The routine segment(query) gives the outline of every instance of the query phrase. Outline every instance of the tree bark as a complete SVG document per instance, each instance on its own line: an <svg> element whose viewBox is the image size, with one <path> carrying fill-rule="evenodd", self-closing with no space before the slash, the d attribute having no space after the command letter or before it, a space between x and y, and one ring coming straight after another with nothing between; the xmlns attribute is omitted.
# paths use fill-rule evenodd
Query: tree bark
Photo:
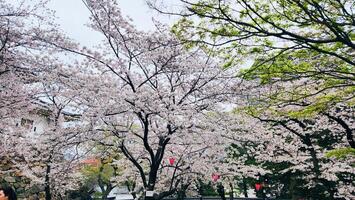
<svg viewBox="0 0 355 200"><path fill-rule="evenodd" d="M324 113L327 117L333 120L339 124L344 128L346 135L347 140L350 146L350 147L355 148L355 142L353 138L353 131L345 121L339 117L336 117L331 115L327 113Z"/></svg>
<svg viewBox="0 0 355 200"><path fill-rule="evenodd" d="M51 196L50 179L49 174L50 174L51 168L49 164L47 164L46 167L45 183L45 200L50 200L52 199Z"/></svg>
<svg viewBox="0 0 355 200"><path fill-rule="evenodd" d="M229 183L230 188L229 197L230 195L230 200L233 200L234 198L234 188L232 182Z"/></svg>
<svg viewBox="0 0 355 200"><path fill-rule="evenodd" d="M319 161L317 157L316 152L313 146L311 141L310 136L309 134L305 134L305 135L302 139L304 143L308 146L308 149L310 153L313 165L313 170L315 173L317 181L320 175L320 170Z"/></svg>
<svg viewBox="0 0 355 200"><path fill-rule="evenodd" d="M244 176L243 178L243 184L242 182L243 186L243 192L245 197L248 197L247 186Z"/></svg>

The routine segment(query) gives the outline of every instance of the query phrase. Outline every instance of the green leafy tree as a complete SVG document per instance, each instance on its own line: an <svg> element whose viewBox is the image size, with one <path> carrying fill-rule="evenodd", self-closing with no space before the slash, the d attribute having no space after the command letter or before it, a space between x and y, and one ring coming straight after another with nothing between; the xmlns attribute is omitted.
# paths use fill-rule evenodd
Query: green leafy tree
<svg viewBox="0 0 355 200"><path fill-rule="evenodd" d="M261 53L267 53L267 56L276 56L299 50L308 50L322 55L326 55L344 62L351 66L355 64L352 51L355 47L354 40L355 36L354 29L354 8L353 1L349 0L330 0L326 1L312 0L232 0L226 1L222 0L185 0L181 1L185 9L178 13L174 13L183 17L172 29L179 37L188 41L207 45L220 46L227 52L231 59L236 55L243 53L257 53L260 57ZM151 5L162 12L168 12L159 8L152 1ZM239 47L249 47L243 50ZM156 0L154 2L160 2Z"/></svg>
<svg viewBox="0 0 355 200"><path fill-rule="evenodd" d="M99 186L99 187L101 191L94 194L96 196L100 196L102 200L106 199L109 194L112 190L114 188L118 185L112 181L112 178L120 175L120 171L118 167L112 164L112 158L107 158L109 159L102 159L98 160L97 165L87 165L83 167L82 172L85 178L85 182L91 185L93 186L91 187Z"/></svg>
<svg viewBox="0 0 355 200"><path fill-rule="evenodd" d="M263 96L263 102L268 102L264 109L269 105L285 106L294 105L296 109L286 114L298 117L311 117L317 114L324 112L340 103L344 103L348 106L354 106L354 51L355 47L354 18L354 5L352 0L329 0L325 1L309 0L233 0L226 1L217 0L185 0L181 2L184 8L181 12L174 13L183 17L171 30L181 39L187 42L189 47L201 46L226 60L224 68L237 65L242 66L247 61L253 60L252 66L240 71L240 76L248 80L257 80L259 84L268 86L279 87L275 92ZM161 9L151 2L152 6L161 12L172 13L166 10ZM349 145L354 148L355 144L352 140Z"/></svg>
<svg viewBox="0 0 355 200"><path fill-rule="evenodd" d="M83 175L84 179L82 183L81 191L78 192L83 195L92 194L97 198L105 200L111 191L117 186L118 186L124 183L120 181L117 181L117 177L121 177L123 173L123 168L117 163L121 158L120 152L118 152L109 145L105 145L105 141L103 141L94 143L94 147L92 151L91 159L87 159L82 161L83 165L81 169L81 174ZM95 190L99 186L100 191Z"/></svg>

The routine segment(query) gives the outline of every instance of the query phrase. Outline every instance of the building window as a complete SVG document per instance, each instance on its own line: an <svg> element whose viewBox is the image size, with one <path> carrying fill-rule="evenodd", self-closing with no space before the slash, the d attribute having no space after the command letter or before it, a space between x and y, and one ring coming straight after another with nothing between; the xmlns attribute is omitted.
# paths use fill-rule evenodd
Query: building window
<svg viewBox="0 0 355 200"><path fill-rule="evenodd" d="M26 119L22 118L21 121L21 126L26 128L30 128L28 129L32 128L33 124L33 120Z"/></svg>

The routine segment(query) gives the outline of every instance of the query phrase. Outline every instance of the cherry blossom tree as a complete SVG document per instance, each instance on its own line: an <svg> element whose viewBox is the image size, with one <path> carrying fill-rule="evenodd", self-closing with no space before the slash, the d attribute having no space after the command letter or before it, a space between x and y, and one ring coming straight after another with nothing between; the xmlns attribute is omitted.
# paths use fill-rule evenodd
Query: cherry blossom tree
<svg viewBox="0 0 355 200"><path fill-rule="evenodd" d="M48 84L60 75L53 76L53 70L62 67L63 64L59 65L59 49L52 45L50 41L55 41L63 46L73 45L69 40L58 31L58 26L53 23L53 13L45 7L48 1L40 0L29 3L25 1L20 1L12 4L8 1L0 0L0 102L0 134L3 139L0 143L0 156L3 161L9 160L9 163L1 163L6 165L1 165L1 177L5 177L10 174L15 177L19 175L29 178L33 183L43 178L42 183L45 182L46 188L53 182L49 180L53 173L49 172L49 168L57 168L51 171L57 171L57 178L51 180L56 180L60 183L59 177L64 178L63 171L58 169L69 165L62 165L58 167L59 163L54 164L49 158L54 156L58 162L62 157L55 155L63 154L63 147L68 144L62 142L72 142L74 135L72 131L64 130L62 126L60 132L58 120L63 117L63 110L62 105L56 105L53 96L46 96L46 102L53 100L49 107L42 104L37 104L42 100L39 95L49 93L40 86ZM31 131L33 120L25 117L29 115L39 115L36 117L48 117L52 123L45 132L45 134L37 135L33 135ZM43 169L43 163L48 170L44 172L38 169ZM54 152L53 155L49 152Z"/></svg>
<svg viewBox="0 0 355 200"><path fill-rule="evenodd" d="M180 188L190 186L192 180L196 177L204 177L210 180L212 175L222 163L226 141L219 137L218 121L213 114L221 111L223 102L232 94L230 88L234 81L234 75L232 71L222 69L219 62L211 58L209 54L200 49L195 49L189 53L185 48L164 26L157 24L157 30L151 33L139 32L127 20L122 17L117 5L114 0L96 1L83 1L91 13L91 27L102 34L106 38L96 51L84 49L80 50L63 47L67 51L82 55L86 58L84 62L79 64L70 83L72 88L78 94L80 103L84 111L83 116L91 118L92 136L103 144L114 146L123 154L140 178L139 183L146 194L146 198L160 199L173 194Z"/></svg>
<svg viewBox="0 0 355 200"><path fill-rule="evenodd" d="M73 109L72 98L69 98L58 84L50 85L49 81L43 87L43 95L45 101L41 101L37 108L34 112L38 115L45 118L47 122L42 130L28 134L28 130L24 130L23 137L20 142L18 152L20 152L24 160L20 163L25 176L29 176L32 185L37 185L44 190L46 200L58 198L68 190L75 188L80 180L79 174L76 169L78 166L78 161L81 153L76 151L86 140L79 134L83 132L85 125L84 126L77 116L72 113ZM37 97L41 100L40 96Z"/></svg>
<svg viewBox="0 0 355 200"><path fill-rule="evenodd" d="M48 56L54 50L41 40L51 40L63 38L55 29L56 27L50 20L51 16L49 12L45 7L46 1L36 1L29 5L25 1L19 2L17 6L13 5L2 0L0 3L0 29L1 33L0 44L1 94L1 119L5 121L1 126L7 126L6 121L12 121L7 119L12 118L17 115L20 110L26 109L28 103L35 92L32 87L26 87L37 80L36 76L40 73L51 68L50 64L50 60ZM3 132L4 127L2 127Z"/></svg>
<svg viewBox="0 0 355 200"><path fill-rule="evenodd" d="M246 154L255 158L256 163L259 168L265 169L266 174L270 173L292 178L286 181L283 186L276 186L275 181L273 187L281 189L298 183L299 194L310 196L318 196L323 195L323 199L334 198L334 196L340 196L351 199L354 194L354 191L350 181L354 175L351 165L353 161L353 154L346 155L346 159L336 159L326 156L328 151L349 146L351 149L353 130L353 108L348 106L347 102L335 104L333 108L326 111L306 112L294 101L294 105L289 102L279 101L272 98L282 92L289 86L284 83L269 85L265 85L255 84L259 87L254 87L252 82L248 82L249 86L245 94L248 97L243 104L248 106L239 107L237 116L243 113L247 113L250 117L242 115L242 119L237 117L234 125L228 126L236 131L234 135L232 130L228 136L234 139L236 144L243 144L249 143ZM243 167L244 161L243 157L231 162ZM286 97L285 93L280 97ZM251 123L254 127L248 127ZM247 123L243 122L248 119Z"/></svg>
<svg viewBox="0 0 355 200"><path fill-rule="evenodd" d="M258 179L268 179L264 186L266 192L271 195L282 198L310 197L311 196L318 197L322 196L323 199L330 199L336 196L351 199L353 194L353 187L351 183L354 173L351 164L353 160L352 154L340 159L330 158L325 154L330 150L346 145L347 141L346 136L341 126L325 116L318 116L313 119L296 119L266 115L254 117L243 114L240 110L235 114L229 114L228 121L225 125L227 135L222 136L234 141L232 146L228 150L228 157L229 169L226 170L240 182L242 188L247 186L244 181L249 180L252 188Z"/></svg>
<svg viewBox="0 0 355 200"><path fill-rule="evenodd" d="M31 95L30 91L25 89L25 83L29 82L33 76L32 72L28 69L35 63L34 56L28 53L36 48L35 41L32 41L29 33L34 32L36 27L27 27L25 21L36 18L34 8L28 9L29 7L22 6L16 7L4 1L0 1L0 47L0 103L0 118L1 122L0 129L0 134L3 139L0 146L1 150L0 156L3 161L12 159L6 157L13 157L12 153L15 153L12 149L18 136L12 129L15 125L12 120L21 115L22 111L26 112L27 106ZM2 174L2 177L6 177L8 171L12 171L10 167L10 170L1 170ZM42 5L44 3L40 1L38 5ZM6 165L10 163L1 163Z"/></svg>

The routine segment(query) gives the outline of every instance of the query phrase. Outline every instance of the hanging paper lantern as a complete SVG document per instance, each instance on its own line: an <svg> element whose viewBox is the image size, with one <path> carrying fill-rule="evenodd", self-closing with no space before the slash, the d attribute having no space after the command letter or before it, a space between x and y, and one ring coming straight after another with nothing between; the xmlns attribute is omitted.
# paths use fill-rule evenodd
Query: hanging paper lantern
<svg viewBox="0 0 355 200"><path fill-rule="evenodd" d="M256 183L255 186L256 191L258 191L262 189L262 184L260 183Z"/></svg>
<svg viewBox="0 0 355 200"><path fill-rule="evenodd" d="M173 165L175 161L175 158L171 157L170 156L169 161L170 165Z"/></svg>
<svg viewBox="0 0 355 200"><path fill-rule="evenodd" d="M215 183L220 177L220 175L213 173L212 175L212 179Z"/></svg>

